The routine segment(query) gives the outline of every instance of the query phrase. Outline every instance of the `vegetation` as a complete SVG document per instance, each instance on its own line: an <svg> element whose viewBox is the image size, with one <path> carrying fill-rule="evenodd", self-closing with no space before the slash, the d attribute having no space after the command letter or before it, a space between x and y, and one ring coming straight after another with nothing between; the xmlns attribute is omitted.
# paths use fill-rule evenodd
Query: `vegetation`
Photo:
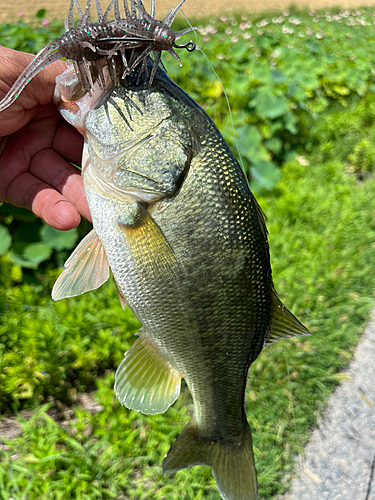
<svg viewBox="0 0 375 500"><path fill-rule="evenodd" d="M220 20L199 28L206 41L200 42L220 75L231 99L235 127L244 161L267 217L275 285L285 304L311 329L312 337L280 342L265 349L251 368L246 401L248 418L252 429L261 498L271 499L288 487L283 477L293 470L293 455L301 452L311 426L334 386L342 379L373 304L373 285L375 216L374 140L375 98L372 94L375 44L369 24L373 11L346 13L279 15L265 19ZM75 243L76 233L59 248L53 248L52 260L42 261L28 269L7 250L0 261L0 410L5 416L26 408L36 409L29 421L18 415L23 434L13 439L4 439L0 451L0 499L179 499L219 499L209 467L197 467L166 477L160 466L165 453L192 413L190 396L185 387L179 400L163 415L147 416L121 408L113 393L114 372L139 325L129 311L122 312L113 283L77 298L53 303L49 295L60 262ZM167 69L178 76L178 83L205 106L215 121L221 125L229 141L231 133L221 89L202 60L190 64L191 54L185 57L181 74L172 62ZM6 206L0 207L3 227L13 238L13 252L23 256L18 239L25 238L24 213ZM92 413L75 404L70 412L66 405L74 403L78 392L93 389L100 411ZM37 220L29 219L27 243L54 242ZM61 420L51 418L50 407L59 409ZM241 37L250 47L230 39ZM211 82L206 90L201 83Z"/></svg>
<svg viewBox="0 0 375 500"><path fill-rule="evenodd" d="M209 57L227 92L231 102L234 125L245 169L256 188L272 189L280 179L279 167L287 161L291 153L305 149L306 136L300 127L306 115L315 121L336 101L346 107L353 96L362 96L375 90L375 37L374 26L375 14L373 10L361 9L361 11L331 11L303 13L290 11L253 19L248 16L237 18L223 16L220 20L210 19L209 23L198 22L198 43ZM219 99L223 93L222 87L202 55L194 53L183 57L183 65L181 70L168 55L166 59L168 71L175 81L204 107L221 129L227 141L235 148L229 114L225 99Z"/></svg>

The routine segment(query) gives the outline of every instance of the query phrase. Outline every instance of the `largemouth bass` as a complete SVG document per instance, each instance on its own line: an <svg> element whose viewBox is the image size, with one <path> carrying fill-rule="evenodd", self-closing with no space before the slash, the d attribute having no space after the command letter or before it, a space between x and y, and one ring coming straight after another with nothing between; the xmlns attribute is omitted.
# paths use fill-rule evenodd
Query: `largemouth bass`
<svg viewBox="0 0 375 500"><path fill-rule="evenodd" d="M122 304L127 304L142 324L139 336L117 370L115 388L118 399L127 408L149 414L165 412L179 395L181 378L185 379L194 401L194 417L178 437L163 461L163 471L171 472L198 464L210 464L222 498L230 500L254 500L258 496L250 427L247 422L244 406L247 371L265 344L284 338L309 333L279 300L273 286L265 220L240 167L218 130L204 111L159 69L152 85L145 83L117 87L105 92L97 88L97 92L74 102L74 73L70 71L58 78L58 100L62 115L85 135L82 174L94 229L75 250L52 291L55 300L97 288L107 279L111 268Z"/></svg>

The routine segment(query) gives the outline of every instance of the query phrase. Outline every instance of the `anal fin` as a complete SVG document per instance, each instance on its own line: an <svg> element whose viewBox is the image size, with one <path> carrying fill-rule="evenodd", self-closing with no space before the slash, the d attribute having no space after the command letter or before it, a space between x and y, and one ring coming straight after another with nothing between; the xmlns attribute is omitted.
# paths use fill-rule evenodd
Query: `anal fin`
<svg viewBox="0 0 375 500"><path fill-rule="evenodd" d="M117 370L115 378L115 392L121 404L130 409L147 414L164 413L168 408L179 396L180 388L181 374L168 363L149 337L145 331L141 329L142 334L125 354L124 358Z"/></svg>
<svg viewBox="0 0 375 500"><path fill-rule="evenodd" d="M309 331L298 320L284 305L277 296L276 292L272 289L271 320L270 331L265 340L265 345L269 345L279 340L300 336L305 336L310 335Z"/></svg>
<svg viewBox="0 0 375 500"><path fill-rule="evenodd" d="M55 283L51 294L53 300L58 300L69 297L73 297L98 288L109 279L109 265L104 248L97 235L94 228L79 244L65 263L64 270Z"/></svg>

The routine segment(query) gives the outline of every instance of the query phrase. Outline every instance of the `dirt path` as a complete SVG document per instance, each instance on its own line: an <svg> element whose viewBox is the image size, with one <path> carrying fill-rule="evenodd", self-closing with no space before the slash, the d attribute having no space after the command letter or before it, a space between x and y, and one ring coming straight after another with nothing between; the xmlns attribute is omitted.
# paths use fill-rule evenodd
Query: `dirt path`
<svg viewBox="0 0 375 500"><path fill-rule="evenodd" d="M191 18L206 17L223 13L242 12L250 13L271 10L281 10L287 8L292 3L301 8L322 8L338 6L348 8L354 8L374 5L373 0L298 0L298 2L291 2L291 0L264 0L260 3L259 0L236 0L236 2L228 2L228 0L187 0L183 10L186 15ZM24 12L24 18L27 20L31 19L39 9L44 8L47 10L47 19L63 19L67 14L69 4L69 0L30 0L26 2L25 0L0 0L0 21L11 20L17 19L20 12ZM170 9L178 4L178 0L156 0L157 10L157 18L162 18ZM107 5L110 1L102 0L103 7ZM146 8L149 4L149 0L145 0ZM85 0L80 0L80 4L84 4Z"/></svg>
<svg viewBox="0 0 375 500"><path fill-rule="evenodd" d="M375 310L372 315L356 351L355 357L346 373L348 377L332 395L328 406L318 428L314 431L310 440L305 449L305 456L302 463L296 462L296 472L299 476L292 483L292 491L278 500L316 500L320 499L335 500L375 500L375 388L373 382L375 351Z"/></svg>

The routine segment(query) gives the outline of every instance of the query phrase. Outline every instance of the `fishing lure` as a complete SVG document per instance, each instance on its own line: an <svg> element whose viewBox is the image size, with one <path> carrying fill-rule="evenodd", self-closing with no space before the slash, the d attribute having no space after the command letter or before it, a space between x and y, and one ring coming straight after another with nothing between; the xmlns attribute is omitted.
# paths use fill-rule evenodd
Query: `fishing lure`
<svg viewBox="0 0 375 500"><path fill-rule="evenodd" d="M4 110L12 104L30 81L44 68L55 61L64 58L72 61L76 73L85 92L91 93L94 85L93 80L98 79L99 84L102 88L106 88L106 82L103 72L103 65L107 64L110 77L115 86L118 82L118 72L115 58L120 56L123 69L120 79L124 79L140 66L138 80L143 73L148 73L147 66L151 56L153 63L149 83L152 84L159 62L163 66L161 60L161 51L167 51L181 63L180 59L174 48L184 48L190 52L195 49L195 44L191 41L184 45L178 45L174 42L183 35L196 29L192 27L176 32L171 29L171 25L185 1L183 0L160 21L155 19L155 0L151 0L151 9L150 14L145 10L142 0L130 0L130 10L127 0L124 0L125 19L121 17L118 0L112 0L103 16L100 0L96 0L98 22L91 22L90 9L92 0L87 0L84 14L77 0L71 0L68 16L65 20L65 33L59 38L48 43L35 57L18 78L8 93L0 103L0 111ZM79 23L74 28L73 17L74 4L76 5L79 17ZM115 20L109 21L109 14L114 9Z"/></svg>

